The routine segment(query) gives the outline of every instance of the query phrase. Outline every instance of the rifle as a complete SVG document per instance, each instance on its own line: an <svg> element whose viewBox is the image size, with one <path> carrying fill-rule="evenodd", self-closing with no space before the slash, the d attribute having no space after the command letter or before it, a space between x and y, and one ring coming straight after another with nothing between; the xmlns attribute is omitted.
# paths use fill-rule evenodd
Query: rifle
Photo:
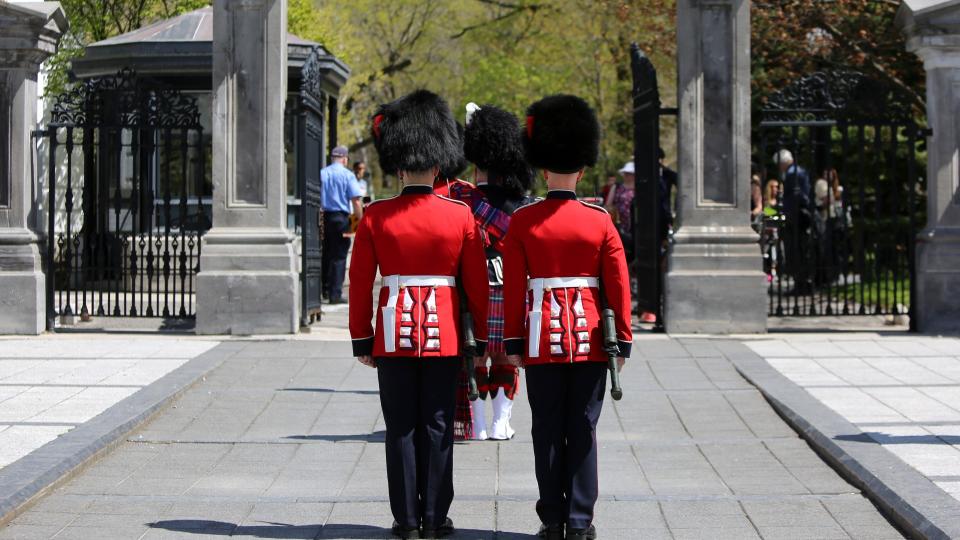
<svg viewBox="0 0 960 540"><path fill-rule="evenodd" d="M619 373L617 363L617 358L619 354L619 350L616 333L615 320L615 315L613 310L607 306L607 301L602 289L600 293L602 305L601 320L601 324L603 335L603 347L608 356L608 367L611 377L611 388L610 392L611 396L615 401L619 401L622 397L622 389L620 385Z"/></svg>
<svg viewBox="0 0 960 540"><path fill-rule="evenodd" d="M477 346L474 334L474 328L472 315L468 308L466 295L462 285L458 283L457 288L460 299L460 311L461 329L463 340L462 348L463 364L462 368L466 373L468 380L468 398L470 402L475 401L479 398L479 394L474 366L474 357L477 356Z"/></svg>

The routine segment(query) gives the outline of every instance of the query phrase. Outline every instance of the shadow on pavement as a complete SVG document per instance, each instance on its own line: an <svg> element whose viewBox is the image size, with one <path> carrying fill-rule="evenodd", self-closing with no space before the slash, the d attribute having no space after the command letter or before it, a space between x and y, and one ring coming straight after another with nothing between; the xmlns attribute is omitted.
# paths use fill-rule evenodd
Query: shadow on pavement
<svg viewBox="0 0 960 540"><path fill-rule="evenodd" d="M379 395L379 391L375 390L337 390L326 388L283 388L278 391L314 392L321 393L341 393L346 394L346 393L362 395Z"/></svg>
<svg viewBox="0 0 960 540"><path fill-rule="evenodd" d="M381 430L372 433L360 434L330 435L321 434L313 435L291 435L283 438L293 440L314 441L345 442L384 442L385 438L385 431Z"/></svg>
<svg viewBox="0 0 960 540"><path fill-rule="evenodd" d="M943 445L960 445L960 436L948 435L891 435L879 432L866 432L861 434L851 435L839 435L834 438L838 440L869 443L886 445L901 444L920 444Z"/></svg>
<svg viewBox="0 0 960 540"><path fill-rule="evenodd" d="M182 520L166 520L145 524L152 528L197 535L232 536L245 536L258 538L279 539L345 538L384 539L395 538L389 529L365 525L345 524L309 525L293 525L278 523L269 523L262 525L238 525L227 522L208 520L184 519ZM472 529L457 529L449 538L456 539L481 538L495 538L499 540L517 540L535 538L535 536L515 533L504 533Z"/></svg>

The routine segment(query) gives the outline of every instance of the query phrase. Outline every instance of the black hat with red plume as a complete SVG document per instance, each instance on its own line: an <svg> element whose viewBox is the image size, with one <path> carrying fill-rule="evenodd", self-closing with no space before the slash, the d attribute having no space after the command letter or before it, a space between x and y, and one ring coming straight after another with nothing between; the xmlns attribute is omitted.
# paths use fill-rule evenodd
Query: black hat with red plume
<svg viewBox="0 0 960 540"><path fill-rule="evenodd" d="M400 171L418 172L430 170L434 167L445 167L462 160L462 150L456 122L446 102L435 94L426 90L417 90L397 100L379 107L372 120L372 134L382 170L387 174L396 174Z"/></svg>
<svg viewBox="0 0 960 540"><path fill-rule="evenodd" d="M596 163L599 149L600 127L594 110L581 98L570 95L554 95L543 98L531 105L527 110L526 126L523 132L523 142L527 160L533 167L564 174L573 173Z"/></svg>

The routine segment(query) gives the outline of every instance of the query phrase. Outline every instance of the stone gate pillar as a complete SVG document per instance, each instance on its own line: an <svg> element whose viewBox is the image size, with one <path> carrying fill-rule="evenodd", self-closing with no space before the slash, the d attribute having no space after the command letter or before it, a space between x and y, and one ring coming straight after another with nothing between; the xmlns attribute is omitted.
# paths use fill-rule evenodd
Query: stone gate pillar
<svg viewBox="0 0 960 540"><path fill-rule="evenodd" d="M286 229L286 203L283 123L287 74L287 0L215 0L213 4L213 228L204 236L197 285L197 334L231 333L236 334L294 333L298 330L299 286L292 233Z"/></svg>
<svg viewBox="0 0 960 540"><path fill-rule="evenodd" d="M678 227L669 257L665 286L665 324L669 333L756 333L766 331L766 293L758 236L749 226L750 198L750 27L749 0L678 0L679 192Z"/></svg>
<svg viewBox="0 0 960 540"><path fill-rule="evenodd" d="M46 326L45 280L39 247L44 228L38 212L41 200L36 171L35 146L30 134L36 127L38 95L37 80L40 64L55 51L60 37L67 27L67 20L58 2L25 2L21 3L0 3L0 121L0 334L40 334Z"/></svg>
<svg viewBox="0 0 960 540"><path fill-rule="evenodd" d="M907 49L923 59L926 75L926 95L927 121L932 133L927 145L927 225L917 238L916 261L916 297L910 300L916 303L917 330L924 332L957 333L960 329L960 211L960 161L960 49L960 5L954 0L929 1L905 0L899 9L896 22L907 38Z"/></svg>

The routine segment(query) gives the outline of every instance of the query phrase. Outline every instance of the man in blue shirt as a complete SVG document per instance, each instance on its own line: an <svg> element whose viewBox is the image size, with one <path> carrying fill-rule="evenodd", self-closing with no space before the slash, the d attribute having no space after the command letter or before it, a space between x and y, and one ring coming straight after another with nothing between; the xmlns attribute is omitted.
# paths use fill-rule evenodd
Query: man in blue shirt
<svg viewBox="0 0 960 540"><path fill-rule="evenodd" d="M350 242L350 238L343 236L349 231L351 207L358 219L362 217L361 192L356 176L345 166L348 162L348 149L344 146L336 146L331 153L331 164L321 170L321 202L324 214L324 237L322 259L323 292L329 299L330 304L346 303L342 296L342 291Z"/></svg>

